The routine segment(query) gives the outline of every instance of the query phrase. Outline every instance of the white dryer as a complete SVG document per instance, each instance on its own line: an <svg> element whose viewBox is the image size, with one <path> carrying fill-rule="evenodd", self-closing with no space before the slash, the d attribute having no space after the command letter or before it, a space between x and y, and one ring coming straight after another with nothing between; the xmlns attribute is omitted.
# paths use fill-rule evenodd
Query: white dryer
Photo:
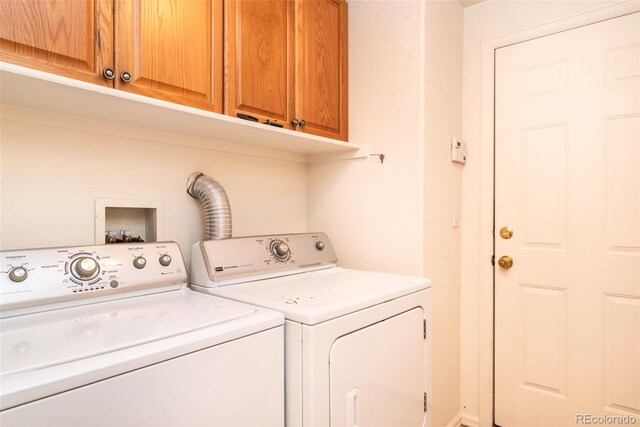
<svg viewBox="0 0 640 427"><path fill-rule="evenodd" d="M284 386L283 317L280 313L194 292L188 289L184 260L176 243L125 244L0 252L0 426L165 426L169 425L246 426L281 426L284 422Z"/></svg>
<svg viewBox="0 0 640 427"><path fill-rule="evenodd" d="M428 426L430 375L430 283L428 279L345 269L336 266L337 258L328 237L322 233L263 236L201 241L192 250L192 289L199 291L280 311L285 315L286 422L288 426Z"/></svg>

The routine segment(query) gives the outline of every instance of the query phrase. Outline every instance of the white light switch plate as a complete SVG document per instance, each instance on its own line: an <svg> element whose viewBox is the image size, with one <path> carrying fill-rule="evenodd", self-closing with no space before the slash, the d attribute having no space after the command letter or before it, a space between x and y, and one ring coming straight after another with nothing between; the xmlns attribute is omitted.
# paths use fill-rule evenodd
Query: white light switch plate
<svg viewBox="0 0 640 427"><path fill-rule="evenodd" d="M466 142L461 140L460 138L454 137L451 141L451 158L452 162L461 163L463 164L466 163Z"/></svg>
<svg viewBox="0 0 640 427"><path fill-rule="evenodd" d="M458 228L460 223L460 207L456 205L453 210L453 216L452 227L454 228Z"/></svg>

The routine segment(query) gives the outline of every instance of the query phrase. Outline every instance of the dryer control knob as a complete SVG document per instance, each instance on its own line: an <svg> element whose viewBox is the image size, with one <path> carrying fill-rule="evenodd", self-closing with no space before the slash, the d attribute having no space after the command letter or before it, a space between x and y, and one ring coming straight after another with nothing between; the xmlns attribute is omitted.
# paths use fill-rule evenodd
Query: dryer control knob
<svg viewBox="0 0 640 427"><path fill-rule="evenodd" d="M317 250L322 251L325 247L325 246L324 242L320 241L319 241L317 242L316 242L315 246Z"/></svg>
<svg viewBox="0 0 640 427"><path fill-rule="evenodd" d="M284 257L288 255L289 253L289 248L287 244L282 242L275 246L275 250L278 256Z"/></svg>
<svg viewBox="0 0 640 427"><path fill-rule="evenodd" d="M281 241L274 241L271 248L272 252L276 259L280 260L284 260L287 259L290 254L290 249L287 244Z"/></svg>
<svg viewBox="0 0 640 427"><path fill-rule="evenodd" d="M163 266L169 266L172 260L171 256L170 256L167 254L160 256L159 261L159 263Z"/></svg>
<svg viewBox="0 0 640 427"><path fill-rule="evenodd" d="M134 267L138 269L143 269L146 265L146 260L144 257L140 256L138 257L136 257L133 262Z"/></svg>
<svg viewBox="0 0 640 427"><path fill-rule="evenodd" d="M16 282L21 282L25 280L28 276L28 273L26 269L22 267L16 267L12 269L11 269L9 273L9 277L11 281Z"/></svg>

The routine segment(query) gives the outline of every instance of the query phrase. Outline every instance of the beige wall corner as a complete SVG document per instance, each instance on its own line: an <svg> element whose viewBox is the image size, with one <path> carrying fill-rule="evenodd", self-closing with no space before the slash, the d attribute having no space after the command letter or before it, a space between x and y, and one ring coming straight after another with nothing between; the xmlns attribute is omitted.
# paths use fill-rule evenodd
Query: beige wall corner
<svg viewBox="0 0 640 427"><path fill-rule="evenodd" d="M363 159L345 160L308 164L308 227L310 231L326 231L334 244L341 264L346 267L413 275L422 275L422 181L421 136L423 119L421 109L422 70L420 61L422 21L421 1L376 1L357 0L349 2L349 128L350 142L364 145L373 153L385 154L384 164L375 156Z"/></svg>
<svg viewBox="0 0 640 427"><path fill-rule="evenodd" d="M384 164L376 158L315 163L308 165L308 230L325 230L333 240L342 266L379 271L429 276L434 282L433 358L432 369L434 381L431 393L433 426L445 426L457 417L460 411L459 316L460 229L452 227L453 206L460 206L462 166L450 162L450 139L462 136L462 6L456 1L371 1L351 0L349 8L350 141L366 146L372 153L385 153Z"/></svg>
<svg viewBox="0 0 640 427"><path fill-rule="evenodd" d="M451 137L462 137L462 61L463 9L458 1L426 1L425 68L424 211L424 275L433 279L433 321L434 325L433 346L433 408L433 426L446 426L452 420L459 420L460 402L460 232L467 219L463 217L458 226L454 228L453 219L454 207L461 207L463 165L451 162Z"/></svg>

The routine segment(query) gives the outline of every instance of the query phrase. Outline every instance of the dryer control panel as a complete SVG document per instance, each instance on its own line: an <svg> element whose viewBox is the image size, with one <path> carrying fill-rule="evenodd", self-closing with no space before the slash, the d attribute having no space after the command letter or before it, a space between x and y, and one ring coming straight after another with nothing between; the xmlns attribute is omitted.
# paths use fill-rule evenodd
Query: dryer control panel
<svg viewBox="0 0 640 427"><path fill-rule="evenodd" d="M255 276L294 273L302 269L315 269L333 267L337 261L333 247L326 234L322 233L303 233L299 234L267 235L203 241L196 244L192 253L192 283L203 286L209 286L214 282L226 282L231 279L235 281L254 280Z"/></svg>
<svg viewBox="0 0 640 427"><path fill-rule="evenodd" d="M130 296L132 292L154 293L169 287L185 287L188 280L184 263L179 246L174 241L160 243L143 243L112 245L103 245L21 250L0 252L0 309L2 318L7 315L7 311L32 307L44 307L50 309L52 304L66 303L66 306L86 303L88 298L105 297L112 299Z"/></svg>

